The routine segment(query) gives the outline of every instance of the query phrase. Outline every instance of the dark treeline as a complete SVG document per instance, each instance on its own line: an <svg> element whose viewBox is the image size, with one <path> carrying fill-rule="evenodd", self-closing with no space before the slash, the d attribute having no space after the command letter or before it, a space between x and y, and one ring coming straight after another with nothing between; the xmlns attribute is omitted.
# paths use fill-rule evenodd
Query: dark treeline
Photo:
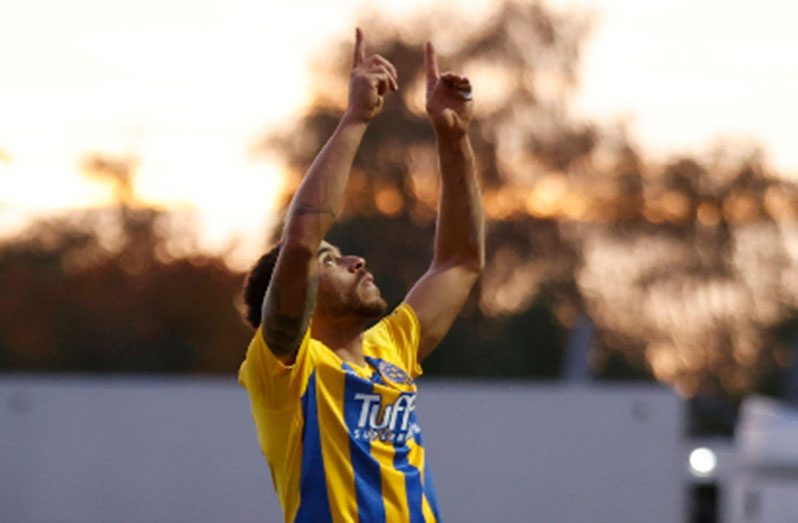
<svg viewBox="0 0 798 523"><path fill-rule="evenodd" d="M770 173L761 154L754 145L721 146L703 156L675 158L664 165L649 162L621 127L577 120L569 111L582 46L590 31L589 17L549 10L539 3L507 1L478 21L451 12L421 13L416 19L392 22L376 18L363 21L369 43L398 67L401 89L370 128L355 162L345 215L329 238L346 251L365 255L389 303L396 304L430 261L437 191L436 163L432 133L423 113L422 43L431 38L439 44L442 66L471 75L478 109L472 138L479 161L488 222L488 258L485 274L461 318L425 367L428 375L513 378L561 376L568 333L580 318L589 317L597 329L590 358L593 375L601 379L659 379L687 396L719 394L732 399L753 391L780 395L798 326L798 220L798 187ZM0 368L14 370L234 373L250 334L236 311L244 275L229 269L222 259L168 248L175 235L168 213L137 204L129 193L129 178L109 169L120 190L118 207L36 224L25 235L0 245ZM332 45L320 45L325 56L313 68L316 99L299 121L264 138L257 148L282 157L290 178L284 202L335 125L345 103L351 42L347 37ZM108 173L109 165L94 162L93 170Z"/></svg>
<svg viewBox="0 0 798 523"><path fill-rule="evenodd" d="M117 208L86 212L61 220L51 220L33 225L23 237L4 243L0 253L0 368L22 371L113 372L174 372L230 373L235 370L248 337L233 302L241 287L241 275L230 271L221 259L198 254L174 258L169 254L166 237L160 232L170 216L149 208L135 208L121 205Z"/></svg>

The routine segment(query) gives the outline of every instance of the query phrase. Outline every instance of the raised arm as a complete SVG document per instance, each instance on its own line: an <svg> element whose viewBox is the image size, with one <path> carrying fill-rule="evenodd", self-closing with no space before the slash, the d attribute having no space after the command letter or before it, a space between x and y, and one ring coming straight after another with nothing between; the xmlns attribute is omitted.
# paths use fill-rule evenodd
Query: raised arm
<svg viewBox="0 0 798 523"><path fill-rule="evenodd" d="M470 84L467 78L451 73L440 74L433 45L428 43L426 48L427 112L435 131L441 171L441 195L439 204L433 260L429 269L411 290L406 299L417 313L421 326L420 361L430 354L448 331L464 304L484 265L484 218L473 153L468 133L473 107Z"/></svg>
<svg viewBox="0 0 798 523"><path fill-rule="evenodd" d="M398 89L396 69L386 59L378 55L365 56L362 31L357 28L353 66L350 78L348 107L335 131L315 158L290 204L282 237L280 251L262 309L262 326L264 338L271 351L285 362L292 360L301 342L314 308L317 285L317 255L320 244L342 210L346 187L354 158L368 124L382 110L384 94Z"/></svg>

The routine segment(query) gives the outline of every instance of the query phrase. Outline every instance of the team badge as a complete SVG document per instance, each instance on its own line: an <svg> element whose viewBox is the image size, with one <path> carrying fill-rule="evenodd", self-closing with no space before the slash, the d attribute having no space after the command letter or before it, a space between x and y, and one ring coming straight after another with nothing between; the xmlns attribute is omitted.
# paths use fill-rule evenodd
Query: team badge
<svg viewBox="0 0 798 523"><path fill-rule="evenodd" d="M408 385L413 383L413 381L407 373L397 366L383 360L380 360L378 366L378 370L384 378L395 383L404 384Z"/></svg>

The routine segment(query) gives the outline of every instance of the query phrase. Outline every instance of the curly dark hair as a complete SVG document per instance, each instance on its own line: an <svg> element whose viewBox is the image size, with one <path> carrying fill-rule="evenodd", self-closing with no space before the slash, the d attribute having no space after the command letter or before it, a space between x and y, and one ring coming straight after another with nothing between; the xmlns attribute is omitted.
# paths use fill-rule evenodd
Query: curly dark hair
<svg viewBox="0 0 798 523"><path fill-rule="evenodd" d="M256 330L261 322L263 301L280 251L281 244L278 244L258 259L250 271L246 279L244 286L245 320Z"/></svg>

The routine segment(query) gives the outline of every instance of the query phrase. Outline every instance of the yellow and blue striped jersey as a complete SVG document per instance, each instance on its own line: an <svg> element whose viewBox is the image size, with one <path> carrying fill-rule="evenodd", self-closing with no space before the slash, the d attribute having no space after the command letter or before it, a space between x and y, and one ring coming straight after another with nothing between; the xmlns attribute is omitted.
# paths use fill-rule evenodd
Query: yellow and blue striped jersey
<svg viewBox="0 0 798 523"><path fill-rule="evenodd" d="M440 520L432 482L425 463L425 453L415 408L416 388L414 380L422 371L417 359L420 330L418 319L410 305L404 303L363 334L364 355L368 365L363 367L342 361L333 351L306 333L292 365L284 365L269 351L259 327L251 341L239 372L239 381L248 391L260 446L270 468L276 491L284 511L286 522L434 523Z"/></svg>

